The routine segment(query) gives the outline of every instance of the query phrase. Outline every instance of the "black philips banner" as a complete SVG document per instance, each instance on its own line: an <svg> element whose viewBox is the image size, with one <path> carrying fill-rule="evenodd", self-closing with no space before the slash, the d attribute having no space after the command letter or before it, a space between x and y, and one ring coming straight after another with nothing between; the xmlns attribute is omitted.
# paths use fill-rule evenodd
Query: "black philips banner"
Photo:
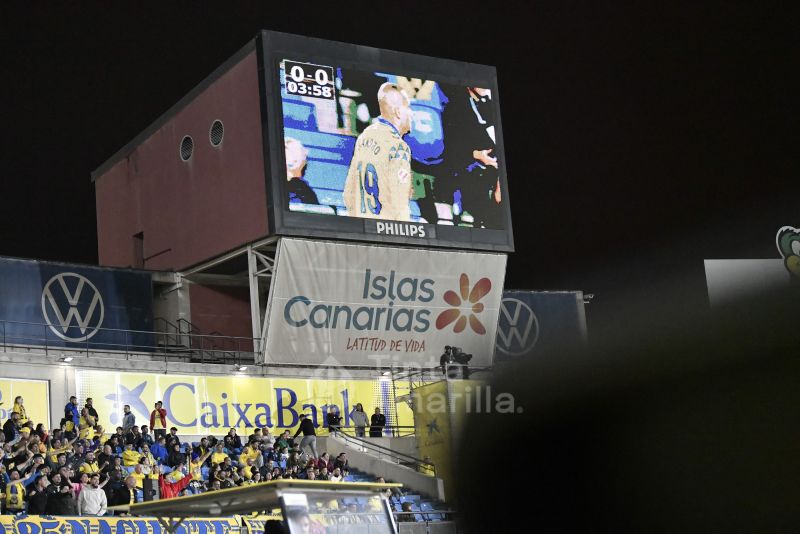
<svg viewBox="0 0 800 534"><path fill-rule="evenodd" d="M153 350L152 282L150 273L138 271L5 258L0 258L0 332L6 345L40 345L89 348L107 350Z"/></svg>

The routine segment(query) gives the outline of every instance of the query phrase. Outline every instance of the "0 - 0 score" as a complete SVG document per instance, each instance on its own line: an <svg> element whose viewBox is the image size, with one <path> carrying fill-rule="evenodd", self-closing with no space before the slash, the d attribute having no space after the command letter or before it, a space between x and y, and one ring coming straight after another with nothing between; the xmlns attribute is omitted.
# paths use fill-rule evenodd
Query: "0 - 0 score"
<svg viewBox="0 0 800 534"><path fill-rule="evenodd" d="M287 94L319 98L328 99L335 99L333 67L329 67L305 63L284 60L284 66L285 88Z"/></svg>

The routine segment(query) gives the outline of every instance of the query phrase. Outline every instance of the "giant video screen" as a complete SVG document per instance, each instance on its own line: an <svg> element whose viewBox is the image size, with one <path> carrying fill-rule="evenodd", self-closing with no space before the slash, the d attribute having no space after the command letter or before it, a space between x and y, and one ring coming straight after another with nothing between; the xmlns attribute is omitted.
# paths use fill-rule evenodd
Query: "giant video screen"
<svg viewBox="0 0 800 534"><path fill-rule="evenodd" d="M494 68L303 38L294 46L281 47L280 43L297 37L272 33L265 50L265 70L272 70L268 78L278 120L273 134L272 191L277 230L283 233L483 249L513 250L513 244L499 108L499 98Z"/></svg>

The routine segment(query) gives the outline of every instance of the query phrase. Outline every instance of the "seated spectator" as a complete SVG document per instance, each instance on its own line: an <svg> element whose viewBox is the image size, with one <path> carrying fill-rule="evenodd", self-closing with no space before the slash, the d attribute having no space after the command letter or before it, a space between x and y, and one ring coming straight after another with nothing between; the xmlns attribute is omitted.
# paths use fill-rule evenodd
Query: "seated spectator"
<svg viewBox="0 0 800 534"><path fill-rule="evenodd" d="M204 455L200 457L195 460L191 460L189 464L189 471L191 474L194 481L203 482L202 467L212 454L212 452L208 450Z"/></svg>
<svg viewBox="0 0 800 534"><path fill-rule="evenodd" d="M273 446L276 450L282 448L287 449L291 446L292 442L290 438L290 431L286 430L280 436L275 442Z"/></svg>
<svg viewBox="0 0 800 534"><path fill-rule="evenodd" d="M125 438L125 444L132 444L135 450L140 449L143 443L142 436L139 430L139 426L134 425L126 435Z"/></svg>
<svg viewBox="0 0 800 534"><path fill-rule="evenodd" d="M230 428L228 435L231 439L231 444L234 449L242 449L242 443L240 438L237 434L236 428Z"/></svg>
<svg viewBox="0 0 800 534"><path fill-rule="evenodd" d="M258 442L262 442L263 441L263 437L262 432L260 428L255 428L253 434L250 435L248 439L248 443Z"/></svg>
<svg viewBox="0 0 800 534"><path fill-rule="evenodd" d="M98 464L95 460L94 453L88 452L85 459L84 463L80 466L79 471L90 475L99 474L102 468Z"/></svg>
<svg viewBox="0 0 800 534"><path fill-rule="evenodd" d="M207 452L213 452L213 448L210 447L207 437L203 437L200 441L199 446L195 448L195 452L196 452L198 456L205 456Z"/></svg>
<svg viewBox="0 0 800 534"><path fill-rule="evenodd" d="M269 428L265 427L262 430L262 441L268 448L273 446L275 442L275 437L270 433Z"/></svg>
<svg viewBox="0 0 800 534"><path fill-rule="evenodd" d="M178 429L174 426L170 428L170 433L166 437L166 441L167 449L171 451L175 449L172 447L176 444L181 446L181 441L178 435Z"/></svg>
<svg viewBox="0 0 800 534"><path fill-rule="evenodd" d="M138 464L141 458L141 454L133 448L133 444L126 444L125 449L122 454L123 464L124 466L129 467L134 466Z"/></svg>
<svg viewBox="0 0 800 534"><path fill-rule="evenodd" d="M346 453L342 452L337 457L334 462L334 468L339 468L342 472L346 474L349 470L349 462Z"/></svg>
<svg viewBox="0 0 800 534"><path fill-rule="evenodd" d="M317 461L317 467L321 469L323 467L327 467L330 472L334 466L330 458L329 452L325 452L320 455L320 457Z"/></svg>
<svg viewBox="0 0 800 534"><path fill-rule="evenodd" d="M415 515L412 510L411 506L411 502L402 502L402 513L396 514L396 520L399 522L416 522Z"/></svg>
<svg viewBox="0 0 800 534"><path fill-rule="evenodd" d="M149 446L143 443L141 449L141 458L145 459L144 458L148 459L151 465L155 465L159 463L163 463L164 462L159 462L156 458L152 453Z"/></svg>
<svg viewBox="0 0 800 534"><path fill-rule="evenodd" d="M129 475L134 478L136 482L136 487L141 490L143 489L143 481L147 475L144 472L144 465L136 463L134 470Z"/></svg>
<svg viewBox="0 0 800 534"><path fill-rule="evenodd" d="M123 480L128 473L124 468L122 464L122 458L119 456L111 456L110 463L103 468L102 473L109 477L117 473L120 477L120 480Z"/></svg>
<svg viewBox="0 0 800 534"><path fill-rule="evenodd" d="M149 449L155 458L159 463L166 463L169 452L166 447L166 437L159 437L154 445Z"/></svg>
<svg viewBox="0 0 800 534"><path fill-rule="evenodd" d="M114 454L120 454L124 451L123 443L121 443L116 434L110 437L105 443L111 447Z"/></svg>
<svg viewBox="0 0 800 534"><path fill-rule="evenodd" d="M181 451L181 444L173 442L171 448L170 452L167 458L166 465L174 468L179 465L185 463L186 459L185 455Z"/></svg>
<svg viewBox="0 0 800 534"><path fill-rule="evenodd" d="M19 440L21 426L19 422L19 413L13 412L3 425L3 431L6 444L7 443L13 443Z"/></svg>
<svg viewBox="0 0 800 534"><path fill-rule="evenodd" d="M43 423L38 423L35 429L35 433L38 437L41 443L46 444L49 437L47 430Z"/></svg>
<svg viewBox="0 0 800 534"><path fill-rule="evenodd" d="M255 459L260 456L260 452L254 443L250 443L243 448L241 453L238 458L241 465L246 465L249 458L255 460Z"/></svg>
<svg viewBox="0 0 800 534"><path fill-rule="evenodd" d="M336 467L332 472L329 478L330 482L341 482L343 479L342 473L340 468Z"/></svg>
<svg viewBox="0 0 800 534"><path fill-rule="evenodd" d="M107 444L102 447L102 452L96 455L97 462L103 470L103 465L111 465L113 462L113 458L116 457L112 449L111 445Z"/></svg>
<svg viewBox="0 0 800 534"><path fill-rule="evenodd" d="M222 443L217 443L215 452L211 456L211 461L212 465L220 465L225 461L228 456L224 451Z"/></svg>
<svg viewBox="0 0 800 534"><path fill-rule="evenodd" d="M141 436L142 444L145 444L152 448L155 442L154 438L152 434L150 434L149 429L147 425L143 425L141 428Z"/></svg>

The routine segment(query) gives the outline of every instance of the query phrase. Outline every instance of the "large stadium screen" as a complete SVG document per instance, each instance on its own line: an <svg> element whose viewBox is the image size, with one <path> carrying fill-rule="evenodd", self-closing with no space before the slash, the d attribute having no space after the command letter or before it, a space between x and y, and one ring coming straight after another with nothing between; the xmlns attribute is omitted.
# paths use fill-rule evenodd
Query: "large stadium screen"
<svg viewBox="0 0 800 534"><path fill-rule="evenodd" d="M266 98L270 131L272 194L271 216L276 233L511 251L513 244L495 68L294 36L266 32L262 34Z"/></svg>

